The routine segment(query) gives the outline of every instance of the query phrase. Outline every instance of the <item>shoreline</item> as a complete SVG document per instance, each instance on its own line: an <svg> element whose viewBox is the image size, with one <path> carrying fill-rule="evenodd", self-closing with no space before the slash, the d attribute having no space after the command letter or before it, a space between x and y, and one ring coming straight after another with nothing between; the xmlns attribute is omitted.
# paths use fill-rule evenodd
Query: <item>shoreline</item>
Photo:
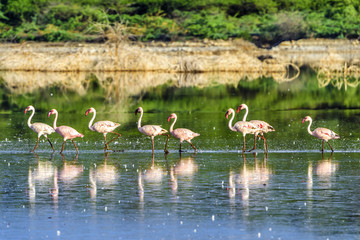
<svg viewBox="0 0 360 240"><path fill-rule="evenodd" d="M135 43L117 45L110 43L101 44L69 43L48 43L26 42L20 44L0 43L0 71L32 71L55 72L152 72L185 73L226 72L282 72L290 63L300 67L306 64L315 67L320 64L331 66L339 66L345 63L358 65L360 53L360 44L359 40L319 39L306 39L283 42L271 49L264 49L256 47L253 43L239 39L226 41L176 42L167 43L163 42Z"/></svg>

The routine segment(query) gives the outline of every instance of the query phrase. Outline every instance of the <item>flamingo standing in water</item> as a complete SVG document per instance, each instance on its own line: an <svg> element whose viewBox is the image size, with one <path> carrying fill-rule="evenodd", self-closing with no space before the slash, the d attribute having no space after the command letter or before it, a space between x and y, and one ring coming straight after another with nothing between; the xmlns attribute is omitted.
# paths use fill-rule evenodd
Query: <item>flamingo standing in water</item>
<svg viewBox="0 0 360 240"><path fill-rule="evenodd" d="M174 130L173 127L174 126L176 121L177 121L177 115L174 113L172 113L168 118L168 122L173 118L174 120L171 126L170 127L170 132L174 137L179 139L180 141L180 145L179 152L181 152L181 145L184 140L191 144L191 145L194 149L196 153L197 151L197 150L195 146L191 143L191 139L192 139L195 137L200 136L200 134L194 132L188 129L184 128L178 128Z"/></svg>
<svg viewBox="0 0 360 240"><path fill-rule="evenodd" d="M48 125L44 123L31 123L31 120L35 113L35 108L31 105L27 107L24 112L27 113L27 111L32 111L32 113L30 117L28 119L27 123L29 127L30 128L36 133L38 134L37 141L37 142L34 148L31 152L34 152L37 147L39 142L39 138L43 135L44 135L50 144L50 145L54 152L55 150L51 142L47 136L49 134L51 134L55 132L55 130L51 127Z"/></svg>
<svg viewBox="0 0 360 240"><path fill-rule="evenodd" d="M135 114L140 113L140 117L138 123L138 130L142 133L146 135L151 137L152 141L152 147L153 145L152 151L154 155L154 137L160 135L168 136L167 137L164 152L168 154L167 147L169 136L169 134L166 134L168 131L164 129L159 125L147 125L141 126L141 122L143 115L143 111L142 107L140 107L136 109Z"/></svg>
<svg viewBox="0 0 360 240"><path fill-rule="evenodd" d="M121 134L119 133L113 132L116 128L120 126L120 125L121 124L110 121L99 121L93 124L93 122L96 116L96 111L95 109L91 107L85 112L85 116L86 116L90 113L93 113L93 117L92 118L90 121L88 126L91 131L95 131L103 134L105 141L105 151L107 150L111 150L108 146L108 144L121 136ZM118 135L107 143L106 137L107 133L112 133Z"/></svg>
<svg viewBox="0 0 360 240"><path fill-rule="evenodd" d="M328 140L335 139L339 139L340 137L339 135L329 129L325 128L317 128L313 131L310 130L310 126L312 125L312 119L310 116L306 116L306 117L302 119L302 123L303 123L308 120L309 124L307 129L309 134L314 136L319 139L323 140L322 143L322 153L324 150L324 141L326 141L330 147L333 153L334 151L334 150L328 141Z"/></svg>
<svg viewBox="0 0 360 240"><path fill-rule="evenodd" d="M235 116L235 111L231 108L229 108L226 113L225 116L228 120L228 117L231 113L232 115L228 125L231 131L240 132L243 134L243 154L245 151L245 138L246 134L255 134L258 130L255 125L249 122L243 121L239 121L234 124L234 126L232 126L232 122Z"/></svg>
<svg viewBox="0 0 360 240"><path fill-rule="evenodd" d="M58 116L58 113L56 109L51 109L53 110L49 111L48 116L49 117L53 114L55 114L55 118L53 124L53 129L64 138L64 140L62 148L60 153L62 153L63 152L66 140L70 139L73 143L78 154L78 149L76 145L73 140L74 138L81 137L81 138L85 136L84 135L78 132L73 128L68 126L61 126L57 127L56 124Z"/></svg>
<svg viewBox="0 0 360 240"><path fill-rule="evenodd" d="M263 139L264 143L264 147L265 147L264 151L268 152L268 146L266 142L266 140L264 136L264 133L275 131L275 130L271 125L264 121L260 120L250 120L252 121L248 121L253 124L257 127L258 131L254 133L255 139L255 144L253 148L253 149L249 150L251 151L256 149L256 139L259 133L262 136L259 136ZM241 104L237 109L237 113L239 113L239 111L244 109L246 110L245 114L243 118L243 121L247 121L246 120L248 113L248 106L245 104Z"/></svg>

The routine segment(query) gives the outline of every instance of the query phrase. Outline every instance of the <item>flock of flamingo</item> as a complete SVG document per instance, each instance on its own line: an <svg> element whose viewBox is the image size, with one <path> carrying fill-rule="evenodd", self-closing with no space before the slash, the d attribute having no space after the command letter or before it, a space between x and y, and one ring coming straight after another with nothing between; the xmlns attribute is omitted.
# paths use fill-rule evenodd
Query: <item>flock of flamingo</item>
<svg viewBox="0 0 360 240"><path fill-rule="evenodd" d="M48 112L48 118L53 114L55 115L54 122L52 127L44 123L30 123L35 113L35 108L30 105L25 110L25 115L28 111L32 111L32 113L28 119L27 124L37 135L37 141L35 147L30 151L34 152L38 146L39 140L42 135L44 135L54 152L55 150L47 135L49 135L56 132L63 137L63 144L60 154L64 151L65 144L66 140L71 140L75 147L77 153L79 152L74 140L76 138L85 136L70 126L57 126L58 111L55 108ZM242 120L232 125L235 115L234 109L229 108L224 116L228 119L231 114L232 116L228 124L230 130L242 133L243 137L243 154L245 151L245 136L248 134L253 134L255 138L255 144L251 151L256 149L256 141L257 137L263 139L264 143L264 151L268 153L268 146L264 134L275 130L271 125L264 121L260 120L256 120L246 121L248 113L248 106L245 104L241 104L237 109L237 113L244 109L246 110ZM87 127L92 131L94 131L103 134L105 143L105 152L110 149L108 144L121 136L121 134L113 131L121 125L111 121L100 121L93 123L96 116L96 110L91 107L85 113L85 117L90 113L94 113ZM169 136L168 131L159 125L147 125L141 126L141 121L144 113L143 109L140 107L135 110L135 115L140 113L140 116L137 125L139 131L152 139L152 151L154 154L154 138L157 136L162 135L167 137L164 152L168 153L167 147ZM171 119L174 119L170 127L169 132L180 141L179 152L182 152L181 145L183 141L187 141L193 148L196 153L197 149L191 141L193 138L201 135L185 128L180 128L174 129L174 126L177 120L177 115L173 112L168 118L169 123ZM321 140L322 140L322 153L324 150L324 143L326 140L333 153L334 149L327 140L338 139L341 137L334 132L326 128L317 128L313 131L309 130L312 124L312 118L307 116L301 120L303 124L307 120L309 123L307 130L309 134ZM109 141L108 142L106 136L109 132L118 135Z"/></svg>

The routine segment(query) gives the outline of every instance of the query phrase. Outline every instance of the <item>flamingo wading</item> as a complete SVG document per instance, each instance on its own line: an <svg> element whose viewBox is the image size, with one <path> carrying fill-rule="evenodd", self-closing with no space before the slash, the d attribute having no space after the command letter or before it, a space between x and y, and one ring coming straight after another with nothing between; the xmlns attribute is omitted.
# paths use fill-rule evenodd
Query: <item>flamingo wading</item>
<svg viewBox="0 0 360 240"><path fill-rule="evenodd" d="M27 123L29 127L30 128L36 133L38 134L37 141L37 142L34 148L31 152L34 152L38 145L40 137L43 135L45 136L54 152L55 150L51 142L47 136L49 134L51 134L55 132L55 130L51 127L48 125L44 123L31 123L32 117L34 116L35 112L35 108L31 105L27 107L24 112L27 113L27 111L32 111L32 113L28 119Z"/></svg>
<svg viewBox="0 0 360 240"><path fill-rule="evenodd" d="M197 150L195 146L191 143L191 140L195 137L200 136L200 134L198 133L196 133L190 130L185 128L181 128L173 129L173 125L174 127L176 120L177 122L177 115L174 113L172 113L168 118L168 122L173 118L174 120L170 127L170 132L174 137L179 139L180 141L180 145L179 152L181 152L181 145L184 140L187 141L194 149L196 153L197 151Z"/></svg>
<svg viewBox="0 0 360 240"><path fill-rule="evenodd" d="M61 153L62 153L64 149L66 140L70 139L73 143L78 154L78 149L73 139L79 137L84 137L84 135L78 132L73 128L68 126L61 126L57 127L56 125L58 116L58 113L56 109L51 109L53 110L49 111L48 116L49 117L53 114L55 114L55 118L53 124L53 129L60 135L64 138L64 140L60 154Z"/></svg>
<svg viewBox="0 0 360 240"><path fill-rule="evenodd" d="M266 140L264 136L264 133L275 131L275 130L271 125L264 121L260 120L250 120L252 121L248 121L256 126L255 127L259 130L254 133L255 139L255 141L253 149L249 150L251 151L256 149L256 141L258 134L262 135L260 137L263 139L264 143L264 151L268 152L268 146L266 142ZM247 121L246 120L248 113L248 106L245 104L241 104L237 109L237 113L239 113L239 111L245 109L246 111L244 116L243 117L243 121Z"/></svg>
<svg viewBox="0 0 360 240"><path fill-rule="evenodd" d="M307 129L309 134L317 138L322 140L322 153L324 150L324 141L326 141L330 147L333 153L334 149L333 148L328 141L328 140L335 139L340 139L340 136L334 132L329 129L325 128L317 128L313 131L310 130L310 128L312 124L312 119L310 116L306 116L306 117L302 119L302 123L303 123L308 120L309 124Z"/></svg>
<svg viewBox="0 0 360 240"><path fill-rule="evenodd" d="M86 116L90 113L93 113L93 116L89 123L88 127L91 131L95 131L103 134L105 141L105 151L107 150L111 150L108 145L108 144L121 136L121 134L119 133L114 132L115 129L120 126L120 125L121 124L110 121L99 121L93 124L93 122L96 116L96 111L95 109L91 107L85 112L85 116ZM108 133L112 133L118 135L108 142L107 143L106 136Z"/></svg>
<svg viewBox="0 0 360 240"><path fill-rule="evenodd" d="M234 124L234 126L232 126L232 122L235 116L235 111L231 108L229 108L226 113L225 116L228 120L228 116L232 114L232 116L228 124L230 130L237 132L241 132L243 135L243 154L245 151L245 138L246 134L255 134L258 130L255 125L249 122L243 121L239 121Z"/></svg>
<svg viewBox="0 0 360 240"><path fill-rule="evenodd" d="M164 129L159 125L147 125L141 126L141 122L143 115L143 111L142 107L140 107L135 110L135 115L137 115L137 113L140 113L140 117L138 121L138 130L142 133L146 135L151 137L152 141L152 151L154 154L154 137L160 135L168 136L167 137L164 152L168 154L167 147L169 136L169 134L167 134L168 131Z"/></svg>

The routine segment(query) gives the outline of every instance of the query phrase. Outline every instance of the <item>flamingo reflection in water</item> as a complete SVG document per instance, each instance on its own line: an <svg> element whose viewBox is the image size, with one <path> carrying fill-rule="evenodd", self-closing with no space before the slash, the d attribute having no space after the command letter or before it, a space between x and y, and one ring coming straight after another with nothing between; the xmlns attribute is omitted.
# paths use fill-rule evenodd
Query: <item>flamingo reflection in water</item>
<svg viewBox="0 0 360 240"><path fill-rule="evenodd" d="M36 191L37 193L36 187L38 190L38 192L46 192L51 191L52 188L48 185L51 180L55 180L56 177L57 179L57 169L52 161L54 154L52 153L49 159L50 160L41 160L35 152L34 155L37 160L37 164L33 169L30 165L29 167L28 180L28 187L26 191L29 196L30 203L35 203L36 201ZM42 187L48 189L45 191L41 191Z"/></svg>
<svg viewBox="0 0 360 240"><path fill-rule="evenodd" d="M165 175L166 175L166 171L159 165L155 165L155 157L153 153L152 158L152 163L150 167L144 170L139 169L138 174L138 181L139 199L142 204L144 200L145 190L145 184L147 184L147 186L152 188L152 192L157 189L157 190L161 191L161 184Z"/></svg>
<svg viewBox="0 0 360 240"><path fill-rule="evenodd" d="M117 167L113 165L108 163L108 158L110 154L106 151L105 156L104 163L102 164L91 167L89 171L89 176L90 188L88 189L90 193L90 197L92 198L96 198L98 186L98 184L101 184L101 186L106 186L107 190L110 186L114 186L118 181L120 177L120 175Z"/></svg>
<svg viewBox="0 0 360 240"><path fill-rule="evenodd" d="M73 184L79 177L83 172L83 166L78 163L77 164L78 154L76 154L74 158L71 162L67 161L66 160L64 154L61 154L63 161L63 167L60 172L59 176L60 180L67 184Z"/></svg>
<svg viewBox="0 0 360 240"><path fill-rule="evenodd" d="M245 206L247 206L249 201L250 193L251 188L257 189L255 188L262 188L268 184L272 171L267 167L266 163L267 159L267 155L265 153L263 162L260 165L257 160L256 153L254 153L254 161L255 165L252 169L247 166L245 155L243 155L243 168L238 174L233 171L235 170L230 170L229 177L229 183L228 192L230 199L235 199L236 194L236 190L239 190L238 194L241 194L241 198ZM240 193L240 188L242 190Z"/></svg>
<svg viewBox="0 0 360 240"><path fill-rule="evenodd" d="M174 165L170 163L169 165L169 162L167 158L167 154L165 154L165 158L167 163L169 175L170 175L170 180L169 184L171 187L173 194L177 194L178 184L178 179L179 177L184 178L188 178L188 181L183 181L183 183L187 184L192 183L192 179L194 175L198 170L198 165L195 161L194 158L196 154L194 154L190 156L184 158L180 152L180 157L179 162Z"/></svg>
<svg viewBox="0 0 360 240"><path fill-rule="evenodd" d="M315 173L320 177L318 178L322 180L325 182L329 182L327 183L331 184L331 177L336 173L339 168L339 163L335 162L334 163L331 159L333 155L333 153L332 151L328 159L326 159L324 158L324 154L322 154L322 160L317 164Z"/></svg>

